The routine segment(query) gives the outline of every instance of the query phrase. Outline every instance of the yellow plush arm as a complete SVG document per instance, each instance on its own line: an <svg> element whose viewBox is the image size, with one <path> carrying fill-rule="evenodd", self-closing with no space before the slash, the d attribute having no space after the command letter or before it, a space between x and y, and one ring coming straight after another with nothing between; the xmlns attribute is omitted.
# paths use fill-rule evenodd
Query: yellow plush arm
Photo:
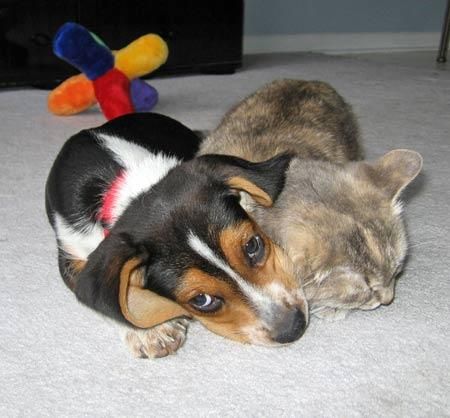
<svg viewBox="0 0 450 418"><path fill-rule="evenodd" d="M115 68L120 70L131 80L145 75L155 70L166 62L168 55L168 47L165 41L159 36L155 34L148 34L139 38L132 42L127 46L115 52Z"/></svg>

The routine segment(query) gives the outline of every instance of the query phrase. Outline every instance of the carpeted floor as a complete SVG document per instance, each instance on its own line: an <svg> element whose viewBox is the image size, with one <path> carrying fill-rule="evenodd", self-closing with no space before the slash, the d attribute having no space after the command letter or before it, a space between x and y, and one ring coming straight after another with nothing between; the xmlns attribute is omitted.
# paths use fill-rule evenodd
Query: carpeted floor
<svg viewBox="0 0 450 418"><path fill-rule="evenodd" d="M177 118L192 128L211 129L231 105L266 82L284 77L326 80L332 83L353 106L360 119L368 157L375 158L392 148L409 148L419 151L424 156L424 172L404 196L411 243L411 254L405 272L398 282L396 300L392 305L370 312L353 314L344 321L332 323L314 320L303 338L289 347L273 349L240 345L213 335L197 324L191 327L186 345L174 356L154 361L132 359L119 339L114 327L79 304L59 279L54 238L44 213L44 183L52 161L66 138L81 129L103 123L104 119L96 110L74 117L60 119L46 112L46 92L32 89L0 91L0 272L2 288L0 294L0 416L128 416L334 416L450 416L450 270L449 266L450 138L450 72L369 62L348 58L300 54L251 57L242 71L230 76L208 76L202 75L154 80L152 84L159 89L161 100L156 111Z"/></svg>

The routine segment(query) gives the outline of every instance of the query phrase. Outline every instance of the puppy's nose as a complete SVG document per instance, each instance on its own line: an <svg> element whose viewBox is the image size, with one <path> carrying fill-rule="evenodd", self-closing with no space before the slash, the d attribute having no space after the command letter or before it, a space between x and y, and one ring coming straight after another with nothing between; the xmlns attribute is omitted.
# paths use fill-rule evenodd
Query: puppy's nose
<svg viewBox="0 0 450 418"><path fill-rule="evenodd" d="M300 338L303 334L307 325L305 316L301 310L297 308L289 310L278 324L277 329L272 337L272 339L276 342L283 344L292 342Z"/></svg>

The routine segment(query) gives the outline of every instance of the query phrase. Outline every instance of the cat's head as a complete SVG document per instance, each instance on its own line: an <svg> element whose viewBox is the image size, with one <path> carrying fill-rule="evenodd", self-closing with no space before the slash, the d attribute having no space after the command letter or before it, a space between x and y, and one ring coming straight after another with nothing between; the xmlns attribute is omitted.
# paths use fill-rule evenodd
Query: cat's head
<svg viewBox="0 0 450 418"><path fill-rule="evenodd" d="M354 162L341 166L313 161L294 160L291 165L285 190L272 214L273 219L267 232L280 238L296 265L312 310L329 309L372 309L382 304L390 304L394 295L395 278L401 272L407 252L407 243L404 223L402 219L402 204L399 199L400 192L421 172L422 158L417 152L406 150L393 150L373 163Z"/></svg>

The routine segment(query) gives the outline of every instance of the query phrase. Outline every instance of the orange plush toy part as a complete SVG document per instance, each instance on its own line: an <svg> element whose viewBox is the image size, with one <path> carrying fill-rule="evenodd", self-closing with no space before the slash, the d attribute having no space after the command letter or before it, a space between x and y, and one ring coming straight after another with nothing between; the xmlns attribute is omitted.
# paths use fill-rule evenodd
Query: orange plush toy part
<svg viewBox="0 0 450 418"><path fill-rule="evenodd" d="M55 36L53 48L56 55L78 68L82 73L66 80L54 89L48 96L48 108L50 112L63 116L77 114L87 109L98 102L107 120L134 111L149 111L156 103L159 97L156 89L138 78L155 70L167 60L168 54L167 44L156 34L147 34L137 39L121 50L113 52L96 36L80 25L69 22L62 26Z"/></svg>
<svg viewBox="0 0 450 418"><path fill-rule="evenodd" d="M86 110L97 103L93 85L91 80L89 80L83 73L69 78L62 83L49 94L48 99L48 108L51 113L61 116L68 116L82 112Z"/></svg>

